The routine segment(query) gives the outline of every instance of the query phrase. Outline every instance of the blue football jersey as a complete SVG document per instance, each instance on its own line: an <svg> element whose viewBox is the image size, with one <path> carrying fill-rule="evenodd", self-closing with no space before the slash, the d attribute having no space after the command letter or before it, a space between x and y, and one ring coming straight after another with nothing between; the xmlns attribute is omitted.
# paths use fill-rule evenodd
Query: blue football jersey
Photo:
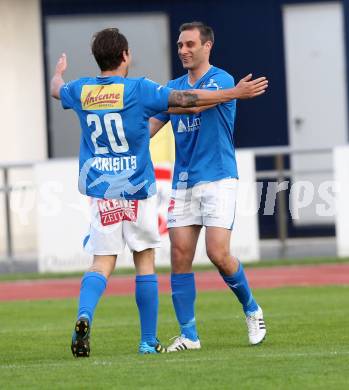
<svg viewBox="0 0 349 390"><path fill-rule="evenodd" d="M155 177L149 149L149 118L160 112L168 110L168 97L171 90L145 78L137 78L133 79L116 76L110 77L82 78L63 85L60 91L61 102L65 109L73 109L78 115L82 131L81 135L79 161L79 189L81 193L97 198L114 199L144 199L156 193Z"/></svg>
<svg viewBox="0 0 349 390"><path fill-rule="evenodd" d="M238 178L233 137L236 106L236 101L234 100L196 114L169 115L165 113L157 114L156 118L164 122L171 121L174 134L176 151L173 181L173 188L177 188L178 181L185 181L187 187L191 187L201 182L209 182L227 178ZM206 74L193 85L189 84L188 74L168 82L168 86L177 90L200 89L214 90L225 89L234 87L234 78L225 71L216 67L212 66ZM183 182L178 187L183 187Z"/></svg>

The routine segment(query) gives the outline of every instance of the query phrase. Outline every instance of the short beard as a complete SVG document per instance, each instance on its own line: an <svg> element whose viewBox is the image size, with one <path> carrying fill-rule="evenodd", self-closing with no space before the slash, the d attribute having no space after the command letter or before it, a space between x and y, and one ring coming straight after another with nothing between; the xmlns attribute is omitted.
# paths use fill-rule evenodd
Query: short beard
<svg viewBox="0 0 349 390"><path fill-rule="evenodd" d="M190 65L189 65L182 62L182 67L187 70L191 70L192 69L196 67L192 64Z"/></svg>

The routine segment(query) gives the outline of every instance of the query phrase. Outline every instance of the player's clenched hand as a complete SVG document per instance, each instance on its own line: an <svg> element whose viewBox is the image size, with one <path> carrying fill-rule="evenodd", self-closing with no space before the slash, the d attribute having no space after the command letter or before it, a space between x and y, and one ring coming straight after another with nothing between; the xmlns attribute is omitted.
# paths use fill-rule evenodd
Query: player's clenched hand
<svg viewBox="0 0 349 390"><path fill-rule="evenodd" d="M235 88L239 99L246 99L255 97L260 95L264 93L268 86L268 81L265 77L261 77L254 80L252 80L252 74L248 74L248 75L241 79Z"/></svg>
<svg viewBox="0 0 349 390"><path fill-rule="evenodd" d="M58 74L62 75L65 71L67 68L67 60L66 55L64 52L60 57L56 65L55 73Z"/></svg>

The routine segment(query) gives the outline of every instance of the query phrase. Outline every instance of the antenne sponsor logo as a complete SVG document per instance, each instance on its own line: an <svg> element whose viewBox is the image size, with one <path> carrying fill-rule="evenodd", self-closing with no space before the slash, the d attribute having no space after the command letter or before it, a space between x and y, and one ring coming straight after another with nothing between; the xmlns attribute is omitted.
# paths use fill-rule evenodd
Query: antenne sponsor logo
<svg viewBox="0 0 349 390"><path fill-rule="evenodd" d="M116 109L123 109L124 84L112 84L110 85L84 85L81 94L81 102L83 110L93 110Z"/></svg>

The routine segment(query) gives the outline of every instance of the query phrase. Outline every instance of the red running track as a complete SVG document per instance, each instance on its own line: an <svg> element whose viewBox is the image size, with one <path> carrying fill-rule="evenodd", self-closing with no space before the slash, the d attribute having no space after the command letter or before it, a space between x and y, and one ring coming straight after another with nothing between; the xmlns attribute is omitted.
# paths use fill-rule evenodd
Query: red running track
<svg viewBox="0 0 349 390"><path fill-rule="evenodd" d="M245 270L252 288L271 288L287 286L349 285L349 264L342 264L328 265L299 266L288 266L265 268L253 268ZM34 300L55 299L73 297L78 297L79 291L80 279L76 278L72 279L19 281L11 282L0 282L0 301L19 300ZM203 291L222 290L227 288L217 271L196 272L196 286L199 291ZM106 295L126 295L133 294L134 290L134 276L115 276L109 279ZM160 292L170 292L169 275L159 275L159 288Z"/></svg>

